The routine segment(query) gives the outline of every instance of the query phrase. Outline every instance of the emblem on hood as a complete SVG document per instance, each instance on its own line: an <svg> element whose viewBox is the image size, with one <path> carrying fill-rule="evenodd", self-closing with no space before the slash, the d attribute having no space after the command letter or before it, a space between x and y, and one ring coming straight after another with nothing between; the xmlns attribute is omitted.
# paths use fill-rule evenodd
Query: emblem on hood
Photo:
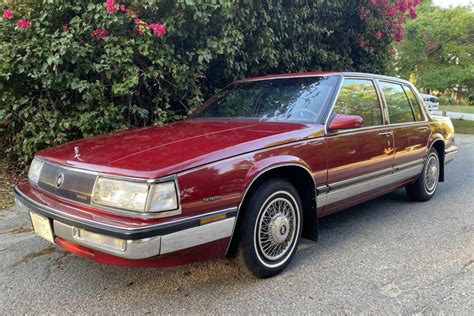
<svg viewBox="0 0 474 316"><path fill-rule="evenodd" d="M76 146L74 148L74 152L75 156L74 154L74 159L78 159L79 161L80 157L79 148L80 147Z"/></svg>

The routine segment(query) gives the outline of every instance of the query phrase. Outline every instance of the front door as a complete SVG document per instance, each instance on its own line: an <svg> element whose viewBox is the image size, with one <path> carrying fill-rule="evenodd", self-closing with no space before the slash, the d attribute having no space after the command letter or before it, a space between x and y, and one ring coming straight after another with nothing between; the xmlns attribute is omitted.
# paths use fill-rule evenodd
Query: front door
<svg viewBox="0 0 474 316"><path fill-rule="evenodd" d="M358 115L365 121L361 127L349 130L338 130L334 131L328 130L327 142L328 174L327 194L323 194L325 198L317 200L325 205L324 215L351 204L354 204L368 192L377 189L380 185L382 180L391 176L394 153L392 128L386 124L382 111L381 103L373 81L369 79L354 78L354 79L345 78L335 105L331 114L333 118L335 114Z"/></svg>

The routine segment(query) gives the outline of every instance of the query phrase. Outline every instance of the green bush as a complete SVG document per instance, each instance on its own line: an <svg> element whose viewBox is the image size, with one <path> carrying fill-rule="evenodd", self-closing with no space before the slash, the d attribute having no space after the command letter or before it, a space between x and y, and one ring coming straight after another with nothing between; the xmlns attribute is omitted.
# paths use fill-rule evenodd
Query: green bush
<svg viewBox="0 0 474 316"><path fill-rule="evenodd" d="M441 96L439 96L439 102L441 106L448 105L457 105L457 104L456 100L449 96L443 95Z"/></svg>
<svg viewBox="0 0 474 316"><path fill-rule="evenodd" d="M75 139L126 128L151 124L161 124L185 117L213 93L235 79L263 74L325 70L352 70L382 73L392 38L385 22L387 18L382 11L375 8L370 12L370 0L346 1L230 1L164 0L122 1L127 13L111 1L31 0L10 2L4 9L12 10L0 20L0 133L8 145L5 151L24 165L40 149ZM150 26L151 22L157 24L156 35ZM166 34L163 29L161 24L166 25Z"/></svg>

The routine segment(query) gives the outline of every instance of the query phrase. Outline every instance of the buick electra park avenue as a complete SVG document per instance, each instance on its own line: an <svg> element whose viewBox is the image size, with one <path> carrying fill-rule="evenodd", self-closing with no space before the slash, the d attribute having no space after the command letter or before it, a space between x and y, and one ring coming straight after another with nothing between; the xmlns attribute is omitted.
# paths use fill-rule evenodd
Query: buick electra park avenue
<svg viewBox="0 0 474 316"><path fill-rule="evenodd" d="M35 232L40 236L72 253L106 264L146 267L165 267L224 256L234 257L257 277L265 278L279 273L289 264L302 237L317 241L319 218L403 187L412 201L429 201L448 174L445 165L454 158L457 151L452 123L449 118L431 116L420 95L410 82L391 77L361 73L327 72L276 75L252 78L234 82L209 100L186 120L167 125L133 129L81 140L43 150L36 154L29 171L29 183L15 186L16 207L30 217Z"/></svg>

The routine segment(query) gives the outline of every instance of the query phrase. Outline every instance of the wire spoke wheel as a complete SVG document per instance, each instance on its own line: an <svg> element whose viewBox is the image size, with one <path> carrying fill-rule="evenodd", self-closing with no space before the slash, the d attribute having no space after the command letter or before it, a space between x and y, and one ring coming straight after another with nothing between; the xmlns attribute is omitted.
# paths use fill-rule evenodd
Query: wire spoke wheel
<svg viewBox="0 0 474 316"><path fill-rule="evenodd" d="M260 218L256 232L257 245L259 250L263 257L269 261L276 261L288 254L292 246L296 236L297 212L293 203L285 197L279 197L270 201L264 208L260 215Z"/></svg>
<svg viewBox="0 0 474 316"><path fill-rule="evenodd" d="M431 193L435 190L438 182L439 174L439 163L438 159L436 155L431 155L428 160L425 175L425 186L427 191Z"/></svg>

